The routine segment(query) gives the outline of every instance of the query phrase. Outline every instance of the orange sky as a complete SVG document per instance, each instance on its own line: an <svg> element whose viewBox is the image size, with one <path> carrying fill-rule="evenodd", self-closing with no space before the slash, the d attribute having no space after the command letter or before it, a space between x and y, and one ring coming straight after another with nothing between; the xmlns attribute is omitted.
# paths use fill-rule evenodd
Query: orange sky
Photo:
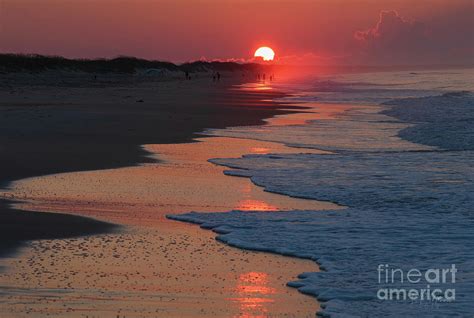
<svg viewBox="0 0 474 318"><path fill-rule="evenodd" d="M259 45L268 45L274 48L279 58L284 62L331 63L387 64L452 63L453 58L461 63L472 62L474 13L472 0L265 0L258 1L242 0L4 0L0 4L0 51L62 55L70 57L110 57L120 55L130 55L153 59L162 59L177 62L198 59L202 57L209 59L248 59ZM380 15L383 10L395 12Z"/></svg>

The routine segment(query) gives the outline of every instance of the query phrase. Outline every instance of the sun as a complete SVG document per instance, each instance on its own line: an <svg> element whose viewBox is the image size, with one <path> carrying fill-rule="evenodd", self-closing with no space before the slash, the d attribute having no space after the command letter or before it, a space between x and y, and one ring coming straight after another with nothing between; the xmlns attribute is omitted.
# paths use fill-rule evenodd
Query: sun
<svg viewBox="0 0 474 318"><path fill-rule="evenodd" d="M271 61L273 60L275 56L275 52L269 47L261 47L257 49L254 54L254 57L259 57L263 58L264 61Z"/></svg>

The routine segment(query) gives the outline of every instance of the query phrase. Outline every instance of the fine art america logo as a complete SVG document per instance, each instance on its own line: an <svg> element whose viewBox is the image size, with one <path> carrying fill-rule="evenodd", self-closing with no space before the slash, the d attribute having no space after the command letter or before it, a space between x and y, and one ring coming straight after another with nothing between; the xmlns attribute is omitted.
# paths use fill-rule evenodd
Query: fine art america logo
<svg viewBox="0 0 474 318"><path fill-rule="evenodd" d="M392 267L388 264L379 264L377 269L378 273L378 284L384 287L378 289L377 294L377 298L381 300L387 300L421 302L451 302L455 301L455 288L453 288L456 281L456 274L458 270L454 264L447 268L433 268L422 270L415 268L404 270L400 268Z"/></svg>

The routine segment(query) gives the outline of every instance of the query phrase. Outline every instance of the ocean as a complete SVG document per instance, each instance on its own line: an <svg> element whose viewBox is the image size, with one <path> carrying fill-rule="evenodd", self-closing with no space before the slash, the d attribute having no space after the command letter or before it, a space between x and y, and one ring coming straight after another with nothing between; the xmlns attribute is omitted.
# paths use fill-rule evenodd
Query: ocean
<svg viewBox="0 0 474 318"><path fill-rule="evenodd" d="M218 239L232 246L310 259L320 264L321 272L303 273L289 285L314 296L321 302L322 308L318 315L336 317L411 317L473 316L474 306L474 69L455 69L438 71L410 71L314 76L286 83L259 84L257 88L279 89L290 94L282 99L287 103L308 107L308 112L330 114L302 124L231 128L206 131L206 135L273 141L300 149L302 153L286 154L246 155L240 158L215 158L210 162L228 167L225 173L231 176L247 177L267 191L302 198L334 202L346 208L338 211L297 211L266 213L235 211L224 213L192 213L169 216L174 219L200 224L219 233ZM304 149L326 150L325 154L307 154Z"/></svg>

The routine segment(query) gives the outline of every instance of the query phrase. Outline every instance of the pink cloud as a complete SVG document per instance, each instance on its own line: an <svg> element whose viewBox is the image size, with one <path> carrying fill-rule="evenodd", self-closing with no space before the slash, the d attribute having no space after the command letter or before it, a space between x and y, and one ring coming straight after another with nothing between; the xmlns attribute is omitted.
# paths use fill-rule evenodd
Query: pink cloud
<svg viewBox="0 0 474 318"><path fill-rule="evenodd" d="M357 40L366 42L391 40L405 38L408 34L412 37L424 36L426 32L424 25L418 22L406 20L395 11L381 11L380 13L378 22L374 27L364 31L357 31L354 35Z"/></svg>
<svg viewBox="0 0 474 318"><path fill-rule="evenodd" d="M420 22L407 20L401 16L395 11L381 11L378 21L375 26L364 31L357 31L354 35L355 39L369 50L374 51L371 53L390 54L397 53L397 56L404 55L408 58L410 55L423 53L431 45L430 32L426 25Z"/></svg>

